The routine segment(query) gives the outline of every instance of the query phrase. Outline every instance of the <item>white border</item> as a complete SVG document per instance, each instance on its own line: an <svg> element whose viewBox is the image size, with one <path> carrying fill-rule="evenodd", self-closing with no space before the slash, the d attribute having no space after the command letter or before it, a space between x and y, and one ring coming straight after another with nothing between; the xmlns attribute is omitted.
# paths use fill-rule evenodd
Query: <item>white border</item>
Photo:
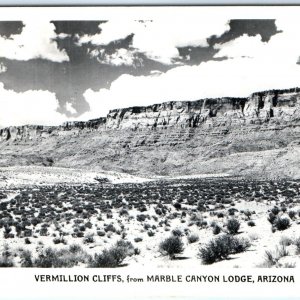
<svg viewBox="0 0 300 300"><path fill-rule="evenodd" d="M177 299L211 299L215 298L230 299L299 299L300 269L225 269L219 270L201 266L199 262L199 270L161 269L133 269L129 268L109 269L17 269L0 269L0 299L15 299L75 299L148 299L159 298L164 299L168 298ZM112 18L125 19L140 18L150 19L167 18L177 20L184 17L193 18L198 18L210 11L216 17L225 15L229 18L275 18L282 15L292 18L298 18L300 14L300 7L271 7L261 6L259 7L58 7L28 7L0 8L0 20L20 20L27 18L57 20L104 20ZM282 284L266 283L262 284L254 283L212 283L208 284L200 283L129 283L35 283L34 274L91 274L121 274L125 278L129 274L133 277L144 278L150 274L165 274L182 275L191 274L198 275L199 273L206 275L212 274L225 275L246 275L251 274L255 277L259 275L294 275L296 283Z"/></svg>
<svg viewBox="0 0 300 300"><path fill-rule="evenodd" d="M28 18L56 20L105 20L111 18L120 19L144 19L165 19L167 15L168 20L176 20L184 18L198 18L212 12L212 16L217 18L225 15L228 19L233 18L245 19L250 18L255 19L268 18L273 19L279 17L285 16L289 18L299 18L300 6L293 6L158 6L142 7L138 6L110 7L101 7L97 6L83 7L0 7L0 20L20 20Z"/></svg>

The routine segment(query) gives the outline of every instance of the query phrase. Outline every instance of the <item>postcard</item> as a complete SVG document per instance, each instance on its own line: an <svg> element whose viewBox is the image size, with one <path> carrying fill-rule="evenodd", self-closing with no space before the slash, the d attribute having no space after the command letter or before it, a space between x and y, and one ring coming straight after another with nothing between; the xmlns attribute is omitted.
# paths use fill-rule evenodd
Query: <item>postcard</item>
<svg viewBox="0 0 300 300"><path fill-rule="evenodd" d="M300 6L223 6L100 7L1 7L0 12L0 265L1 297L7 299L217 299L299 299L300 235Z"/></svg>

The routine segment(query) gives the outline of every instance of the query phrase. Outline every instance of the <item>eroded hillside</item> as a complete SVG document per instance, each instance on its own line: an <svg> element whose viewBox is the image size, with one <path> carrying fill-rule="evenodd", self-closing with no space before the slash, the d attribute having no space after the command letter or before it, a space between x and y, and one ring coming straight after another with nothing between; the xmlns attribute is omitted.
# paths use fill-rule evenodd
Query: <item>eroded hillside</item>
<svg viewBox="0 0 300 300"><path fill-rule="evenodd" d="M270 177L285 177L300 178L299 164L300 160L300 89L266 91L255 93L247 98L231 98L205 99L194 101L168 102L145 107L137 107L112 110L106 117L86 122L67 122L61 126L33 126L11 127L0 130L0 166L12 166L41 165L62 167L85 168L123 172L145 176L162 175L214 174L225 173L231 175Z"/></svg>

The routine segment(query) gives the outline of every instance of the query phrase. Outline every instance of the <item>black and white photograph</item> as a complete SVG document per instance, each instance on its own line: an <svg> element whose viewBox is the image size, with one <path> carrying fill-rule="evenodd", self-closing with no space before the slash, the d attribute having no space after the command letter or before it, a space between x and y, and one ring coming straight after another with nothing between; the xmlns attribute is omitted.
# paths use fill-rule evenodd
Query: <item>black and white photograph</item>
<svg viewBox="0 0 300 300"><path fill-rule="evenodd" d="M246 268L300 268L300 7L262 9L258 8L182 7L173 14L171 8L157 8L139 16L130 14L135 8L118 8L106 18L101 12L103 8L97 7L89 18L78 14L59 14L59 9L40 9L40 14L20 14L0 12L0 267L27 268L116 268L124 270L131 268L174 268L178 270L196 270ZM281 280L290 281L290 276L281 276Z"/></svg>

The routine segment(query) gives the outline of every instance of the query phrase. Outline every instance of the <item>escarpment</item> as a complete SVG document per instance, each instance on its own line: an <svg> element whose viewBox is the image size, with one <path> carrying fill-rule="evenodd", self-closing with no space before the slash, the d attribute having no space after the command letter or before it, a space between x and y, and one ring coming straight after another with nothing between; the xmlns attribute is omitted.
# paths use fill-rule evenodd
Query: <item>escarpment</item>
<svg viewBox="0 0 300 300"><path fill-rule="evenodd" d="M0 130L0 142L7 141L18 141L35 140L47 138L51 136L55 136L72 135L77 134L82 131L89 131L96 130L102 126L106 124L106 118L101 118L97 119L91 120L85 122L81 121L66 122L60 126L46 126L36 125L14 126L8 127Z"/></svg>
<svg viewBox="0 0 300 300"><path fill-rule="evenodd" d="M177 175L205 173L213 174L224 173L236 176L300 177L300 172L297 168L300 136L300 88L267 91L254 93L246 98L229 98L203 99L195 101L172 101L154 105L111 110L106 117L84 122L66 122L60 126L13 126L0 130L0 166L23 165L36 165L47 164L65 167L74 167L113 170L143 175Z"/></svg>

